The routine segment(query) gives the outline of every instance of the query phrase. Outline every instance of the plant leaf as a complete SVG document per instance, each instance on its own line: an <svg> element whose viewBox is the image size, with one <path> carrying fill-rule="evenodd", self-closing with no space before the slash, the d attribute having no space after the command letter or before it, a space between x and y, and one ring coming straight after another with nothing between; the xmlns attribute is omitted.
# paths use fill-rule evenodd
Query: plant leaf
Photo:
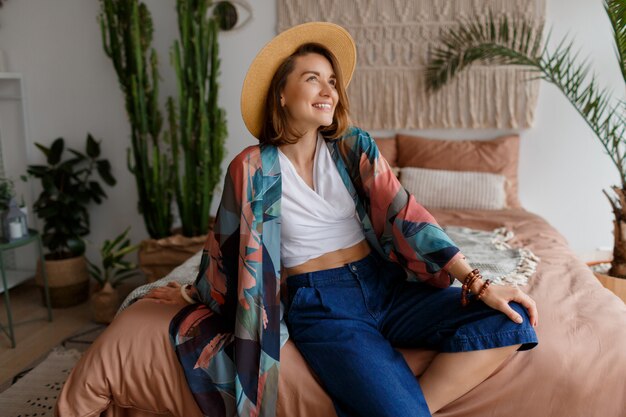
<svg viewBox="0 0 626 417"><path fill-rule="evenodd" d="M616 52L620 67L621 73L626 83L626 0L605 0L605 8L613 29L616 45Z"/></svg>
<svg viewBox="0 0 626 417"><path fill-rule="evenodd" d="M112 176L111 171L111 166L109 160L98 160L96 164L97 170L101 178L110 186L114 186L116 183L116 179Z"/></svg>
<svg viewBox="0 0 626 417"><path fill-rule="evenodd" d="M620 172L623 188L626 188L626 148L625 144L626 130L623 117L624 111L620 102L615 103L609 91L600 87L587 62L579 59L572 42L565 37L552 52L541 44L542 24L534 27L532 23L521 20L509 21L505 15L496 21L490 13L486 21L463 21L460 26L442 34L440 45L434 47L425 73L427 86L430 91L438 90L464 69L475 63L509 65L522 65L539 74L540 78L553 84L562 92L591 128ZM620 3L620 7L608 5L607 10L613 7L616 14L622 13L617 24L621 35L624 22L625 0L613 0Z"/></svg>
<svg viewBox="0 0 626 417"><path fill-rule="evenodd" d="M47 155L47 161L49 165L56 165L61 159L62 154L64 149L64 142L63 138L57 138L53 143L50 149L50 151Z"/></svg>
<svg viewBox="0 0 626 417"><path fill-rule="evenodd" d="M86 148L86 152L89 157L93 159L96 159L100 154L100 147L99 143L95 140L91 134L88 134L87 137Z"/></svg>

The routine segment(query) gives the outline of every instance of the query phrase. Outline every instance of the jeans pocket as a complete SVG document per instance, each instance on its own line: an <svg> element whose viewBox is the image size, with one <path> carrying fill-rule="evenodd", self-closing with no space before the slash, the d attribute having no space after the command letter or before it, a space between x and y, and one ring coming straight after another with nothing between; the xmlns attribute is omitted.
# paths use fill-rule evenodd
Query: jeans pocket
<svg viewBox="0 0 626 417"><path fill-rule="evenodd" d="M306 287L298 287L296 288L292 287L288 287L288 300L287 317L289 317L292 313L294 309L294 307L298 302L301 297L302 293L305 288Z"/></svg>

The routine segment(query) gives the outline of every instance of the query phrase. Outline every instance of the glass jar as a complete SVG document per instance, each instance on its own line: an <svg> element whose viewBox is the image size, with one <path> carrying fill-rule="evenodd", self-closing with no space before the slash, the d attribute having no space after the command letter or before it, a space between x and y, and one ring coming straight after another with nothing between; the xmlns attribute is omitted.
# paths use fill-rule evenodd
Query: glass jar
<svg viewBox="0 0 626 417"><path fill-rule="evenodd" d="M16 240L24 237L28 234L26 220L26 216L20 209L14 198L13 197L10 201L8 210L4 214L2 219L3 221L3 231L5 240L10 241Z"/></svg>

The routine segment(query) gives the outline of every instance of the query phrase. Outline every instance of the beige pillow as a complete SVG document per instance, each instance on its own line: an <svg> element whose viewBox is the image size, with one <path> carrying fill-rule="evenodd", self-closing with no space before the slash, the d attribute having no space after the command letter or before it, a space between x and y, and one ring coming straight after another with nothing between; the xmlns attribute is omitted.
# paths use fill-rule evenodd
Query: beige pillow
<svg viewBox="0 0 626 417"><path fill-rule="evenodd" d="M505 208L505 179L504 175L476 172L467 172L443 170L436 170L420 168L405 167L400 169L400 180L405 189L415 196L416 200L421 204L429 208L491 210L499 210Z"/></svg>
<svg viewBox="0 0 626 417"><path fill-rule="evenodd" d="M518 196L518 174L519 136L515 135L502 137L491 140L449 140L429 139L413 136L397 134L397 162L399 167L413 167L459 171L482 172L504 175L506 179L505 189L507 207L520 207Z"/></svg>

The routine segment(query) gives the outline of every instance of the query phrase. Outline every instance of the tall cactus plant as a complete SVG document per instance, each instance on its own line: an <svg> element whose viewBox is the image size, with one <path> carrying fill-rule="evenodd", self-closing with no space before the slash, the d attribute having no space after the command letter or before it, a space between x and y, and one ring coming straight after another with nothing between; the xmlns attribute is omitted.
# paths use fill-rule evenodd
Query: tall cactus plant
<svg viewBox="0 0 626 417"><path fill-rule="evenodd" d="M162 116L158 107L158 62L155 50L151 47L153 28L151 16L145 4L134 0L101 0L101 11L99 19L105 53L111 58L121 87L125 97L125 104L131 127L131 136L132 146L128 155L128 167L135 177L139 198L139 210L142 215L149 234L153 239L162 238L171 234L172 218L171 206L173 195L171 162L165 145L161 140Z"/></svg>
<svg viewBox="0 0 626 417"><path fill-rule="evenodd" d="M219 65L218 29L216 20L207 16L207 10L212 2L208 0L177 0L177 9L180 40L175 42L172 51L172 61L176 72L178 91L178 106L170 96L167 105L173 160L174 186L184 236L195 236L207 233L209 226L209 213L214 190L221 177L221 165L224 155L224 143L227 133L224 111L217 105Z"/></svg>
<svg viewBox="0 0 626 417"><path fill-rule="evenodd" d="M126 108L132 128L132 151L129 155L129 168L135 177L139 194L139 207L151 237L156 239L170 235L172 223L171 202L175 194L184 236L195 236L207 233L209 226L209 213L214 190L220 179L226 132L225 112L217 106L219 65L218 30L216 21L206 13L211 4L211 0L177 0L177 9L180 40L175 42L172 51L172 61L177 75L178 105L171 96L167 102L169 129L161 138L162 117L158 107L158 62L155 50L151 47L153 28L151 17L147 7L138 0L102 0L100 22L105 52L112 60L122 89L126 98ZM165 145L170 142L171 154Z"/></svg>

